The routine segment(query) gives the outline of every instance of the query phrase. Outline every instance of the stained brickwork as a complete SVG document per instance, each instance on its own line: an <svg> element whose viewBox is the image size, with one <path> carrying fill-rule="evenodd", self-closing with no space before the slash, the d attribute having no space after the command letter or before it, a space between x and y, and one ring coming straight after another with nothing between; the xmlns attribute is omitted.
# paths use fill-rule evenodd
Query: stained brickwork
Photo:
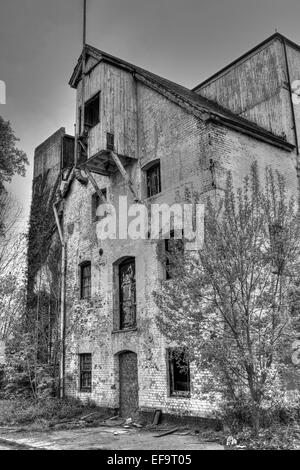
<svg viewBox="0 0 300 470"><path fill-rule="evenodd" d="M91 183L84 184L74 178L61 204L63 209L63 230L66 247L66 329L65 348L66 394L84 400L91 399L103 407L120 408L125 413L137 403L140 410L151 411L158 408L167 413L197 416L210 415L214 408L202 389L204 371L197 370L194 364L190 364L190 397L170 397L169 388L167 352L168 345L156 327L155 316L159 313L153 299L153 293L165 279L161 244L154 240L98 240L97 235L97 223L93 214L93 195L95 191ZM148 203L169 203L186 201L187 195L196 191L203 202L208 195L216 196L223 189L227 170L232 170L235 187L240 185L255 159L263 175L266 164L285 174L290 194L297 194L297 158L295 152L286 150L214 121L202 119L135 78L130 72L100 61L98 65L93 61L93 68L87 77L86 98L100 91L100 121L90 134L90 156L103 148L107 132L114 133L118 154L133 153L132 163L126 167L140 199ZM136 324L126 330L120 330L118 321L119 301L117 273L120 262L129 257L135 259L136 309ZM106 190L107 199L117 207L119 195L128 195L128 204L133 203L133 196L120 173L116 172L109 176L93 175L99 187ZM161 192L147 200L146 170L150 163L158 160L161 166ZM92 392L80 391L79 354L92 354ZM91 262L91 299L80 299L80 264L86 261ZM77 107L80 103L81 87L79 82L78 88ZM134 394L138 388L138 397Z"/></svg>
<svg viewBox="0 0 300 470"><path fill-rule="evenodd" d="M84 399L91 398L101 405L116 408L120 407L119 352L130 351L137 354L139 395L138 400L140 409L149 410L159 408L168 413L205 416L211 412L212 406L202 391L203 374L191 363L191 398L169 397L166 349L167 345L157 330L154 319L157 312L152 294L164 277L164 271L160 257L160 252L155 241L114 240L98 241L96 235L96 226L92 218L92 199L93 189L91 185L84 186L75 180L64 202L64 230L67 242L67 318L70 323L74 314L78 325L82 323L82 328L66 340L66 369L68 376L67 393ZM161 162L162 192L151 198L151 202L172 202L184 200L185 190L197 191L204 197L223 187L226 170L232 170L236 185L241 184L243 176L248 172L252 161L257 160L261 171L268 164L285 173L291 192L296 191L297 183L294 155L245 135L214 124L202 122L159 94L143 85L138 85L139 141L138 149L139 159L130 170L134 181L141 182L139 189L141 196L145 197L146 187L142 168L148 163L159 158ZM136 265L137 321L136 329L125 331L117 330L113 320L114 298L117 294L114 282L114 264L125 257L134 257ZM78 386L78 354L89 352L93 355L92 393L81 393ZM127 194L131 202L132 197L119 174L110 178L95 174L99 188L107 187L108 200L116 203L119 195ZM92 261L92 297L90 302L79 299L79 264L84 260ZM211 158L215 163L215 174L213 177L210 167ZM65 229L71 224L73 228L72 235ZM101 247L104 254L98 255Z"/></svg>

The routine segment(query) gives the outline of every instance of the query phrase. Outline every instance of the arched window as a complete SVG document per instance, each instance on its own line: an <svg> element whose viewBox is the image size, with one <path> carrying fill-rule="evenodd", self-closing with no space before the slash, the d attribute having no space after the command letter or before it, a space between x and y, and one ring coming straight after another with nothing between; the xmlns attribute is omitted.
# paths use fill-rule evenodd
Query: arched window
<svg viewBox="0 0 300 470"><path fill-rule="evenodd" d="M135 267L135 257L123 257L113 264L113 283L114 287L113 304L113 327L114 331L124 330L136 327L136 290Z"/></svg>
<svg viewBox="0 0 300 470"><path fill-rule="evenodd" d="M135 268L135 259L131 257L132 258L127 258L119 264L119 301L120 323L120 329L124 329L134 327L136 323L136 291Z"/></svg>

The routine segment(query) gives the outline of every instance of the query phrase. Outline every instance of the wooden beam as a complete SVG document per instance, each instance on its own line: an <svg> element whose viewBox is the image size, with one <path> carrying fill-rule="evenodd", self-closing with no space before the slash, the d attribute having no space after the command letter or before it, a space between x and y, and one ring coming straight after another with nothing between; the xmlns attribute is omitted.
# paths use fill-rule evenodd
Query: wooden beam
<svg viewBox="0 0 300 470"><path fill-rule="evenodd" d="M133 195L135 201L137 202L141 202L135 190L132 182L127 172L123 166L118 156L115 152L111 151L110 152L111 156L120 172L125 181Z"/></svg>
<svg viewBox="0 0 300 470"><path fill-rule="evenodd" d="M91 173L89 169L85 167L85 171L89 180L93 186L100 199L101 203L107 203L107 199L106 198L98 186L97 183Z"/></svg>

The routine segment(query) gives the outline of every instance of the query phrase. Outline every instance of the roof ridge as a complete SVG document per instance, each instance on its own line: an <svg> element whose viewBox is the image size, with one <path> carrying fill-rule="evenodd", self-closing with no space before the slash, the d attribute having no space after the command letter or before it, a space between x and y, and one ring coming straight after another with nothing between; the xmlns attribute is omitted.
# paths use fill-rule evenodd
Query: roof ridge
<svg viewBox="0 0 300 470"><path fill-rule="evenodd" d="M104 60L111 62L117 66L129 69L131 73L138 74L162 88L168 93L175 95L180 100L185 102L196 111L203 113L208 113L215 116L219 121L222 120L225 125L229 125L231 121L236 128L238 126L252 133L258 133L257 137L262 136L282 146L293 148L294 146L288 142L282 137L278 136L243 117L238 116L228 109L184 86L139 67L88 44L86 44L87 51L94 53L99 61ZM76 69L81 66L82 52L69 83L75 88L76 82ZM200 114L195 114L198 118Z"/></svg>

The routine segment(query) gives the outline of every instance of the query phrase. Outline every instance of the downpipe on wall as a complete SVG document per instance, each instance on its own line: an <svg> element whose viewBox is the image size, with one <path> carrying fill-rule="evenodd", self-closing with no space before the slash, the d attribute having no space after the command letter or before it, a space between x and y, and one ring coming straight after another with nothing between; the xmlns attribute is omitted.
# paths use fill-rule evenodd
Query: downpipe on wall
<svg viewBox="0 0 300 470"><path fill-rule="evenodd" d="M57 203L53 203L53 209L56 223L62 248L61 265L61 291L60 314L60 338L61 344L60 351L59 374L59 397L62 398L64 397L65 383L64 372L65 374L65 281L66 259L66 248L62 230L60 223L58 214L56 206Z"/></svg>

